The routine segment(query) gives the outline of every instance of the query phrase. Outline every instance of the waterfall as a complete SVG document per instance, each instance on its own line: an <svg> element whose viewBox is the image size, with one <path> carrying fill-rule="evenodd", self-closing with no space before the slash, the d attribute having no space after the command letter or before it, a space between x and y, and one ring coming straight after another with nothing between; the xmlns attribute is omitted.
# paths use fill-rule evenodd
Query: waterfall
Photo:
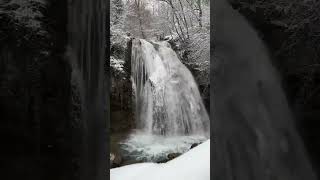
<svg viewBox="0 0 320 180"><path fill-rule="evenodd" d="M131 78L134 95L134 103L137 129L132 131L130 135L124 140L120 142L120 150L124 160L130 162L161 162L166 159L169 153L183 153L189 150L192 144L196 143L200 143L209 138L210 131L209 127L210 121L196 83L191 73L181 62L174 51L171 49L170 44L165 41L161 42L155 42L142 39L133 39L131 50Z"/></svg>
<svg viewBox="0 0 320 180"><path fill-rule="evenodd" d="M191 73L181 62L174 51L170 48L170 44L166 42L151 42L141 39L134 39L132 43L131 74L135 97L136 117L138 128L149 134L162 135L209 135L209 117L207 113L201 97L196 83Z"/></svg>

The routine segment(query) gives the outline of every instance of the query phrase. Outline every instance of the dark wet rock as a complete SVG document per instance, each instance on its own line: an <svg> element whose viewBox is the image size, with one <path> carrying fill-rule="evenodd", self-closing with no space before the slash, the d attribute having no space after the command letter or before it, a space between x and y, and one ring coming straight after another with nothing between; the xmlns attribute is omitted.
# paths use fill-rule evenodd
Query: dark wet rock
<svg viewBox="0 0 320 180"><path fill-rule="evenodd" d="M122 158L119 154L111 153L110 154L110 168L113 168L120 167L122 162Z"/></svg>
<svg viewBox="0 0 320 180"><path fill-rule="evenodd" d="M190 148L191 149L192 149L202 143L193 143Z"/></svg>
<svg viewBox="0 0 320 180"><path fill-rule="evenodd" d="M131 69L131 41L127 38L122 37L125 43L118 46L122 49L118 51L111 51L111 56L115 58L115 62L118 61L118 62L122 61L125 63L120 63L122 66L121 71L119 71L111 65L111 75L110 79L112 83L111 91L110 104L111 116L110 120L111 126L111 134L115 133L119 133L133 129L135 124L134 118L134 114L132 105L133 97L132 84L130 79ZM117 47L114 43L111 47Z"/></svg>
<svg viewBox="0 0 320 180"><path fill-rule="evenodd" d="M162 158L156 161L158 163L165 163L169 161L174 159L182 154L183 153L169 153L167 156L167 157Z"/></svg>
<svg viewBox="0 0 320 180"><path fill-rule="evenodd" d="M158 163L162 164L160 163L165 163L169 161L168 159L163 159L156 162Z"/></svg>
<svg viewBox="0 0 320 180"><path fill-rule="evenodd" d="M167 155L168 160L171 160L181 155L181 153L171 153Z"/></svg>

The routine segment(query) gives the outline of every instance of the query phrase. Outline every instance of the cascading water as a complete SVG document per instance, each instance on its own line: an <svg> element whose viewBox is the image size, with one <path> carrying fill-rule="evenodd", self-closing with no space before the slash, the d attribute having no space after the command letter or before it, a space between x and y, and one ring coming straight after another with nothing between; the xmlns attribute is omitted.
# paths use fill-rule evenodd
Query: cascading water
<svg viewBox="0 0 320 180"><path fill-rule="evenodd" d="M150 43L143 39L139 40L133 40L132 49L132 60L131 62L133 85L135 89L136 116L138 121L138 127L144 131L151 134L168 135L208 135L209 129L209 118L202 100L196 83L191 73L181 62L174 51L165 42L157 43Z"/></svg>
<svg viewBox="0 0 320 180"><path fill-rule="evenodd" d="M171 152L184 152L190 148L191 144L201 142L209 137L209 117L207 113L201 97L196 83L191 73L181 62L174 51L171 48L169 43L165 42L151 42L141 39L134 39L132 43L131 70L131 75L133 87L135 94L135 112L138 132L132 134L126 141L122 143L122 148L126 151L125 154L134 155L145 161L156 161L160 159L159 157Z"/></svg>

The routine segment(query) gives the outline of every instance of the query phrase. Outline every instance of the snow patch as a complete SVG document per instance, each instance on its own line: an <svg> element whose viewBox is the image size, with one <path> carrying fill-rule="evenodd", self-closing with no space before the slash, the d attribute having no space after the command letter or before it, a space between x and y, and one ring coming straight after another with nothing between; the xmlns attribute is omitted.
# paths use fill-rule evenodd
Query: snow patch
<svg viewBox="0 0 320 180"><path fill-rule="evenodd" d="M122 73L126 72L124 70L124 65L125 61L121 59L118 59L113 56L110 56L110 66L117 71L121 72Z"/></svg>

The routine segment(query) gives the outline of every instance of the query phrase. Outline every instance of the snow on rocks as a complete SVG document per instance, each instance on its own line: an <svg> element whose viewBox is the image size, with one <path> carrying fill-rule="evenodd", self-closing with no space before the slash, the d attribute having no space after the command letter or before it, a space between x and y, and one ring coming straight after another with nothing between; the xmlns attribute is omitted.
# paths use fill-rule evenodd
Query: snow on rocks
<svg viewBox="0 0 320 180"><path fill-rule="evenodd" d="M114 70L119 72L124 73L124 65L125 61L121 59L118 59L113 56L110 56L110 65Z"/></svg>

